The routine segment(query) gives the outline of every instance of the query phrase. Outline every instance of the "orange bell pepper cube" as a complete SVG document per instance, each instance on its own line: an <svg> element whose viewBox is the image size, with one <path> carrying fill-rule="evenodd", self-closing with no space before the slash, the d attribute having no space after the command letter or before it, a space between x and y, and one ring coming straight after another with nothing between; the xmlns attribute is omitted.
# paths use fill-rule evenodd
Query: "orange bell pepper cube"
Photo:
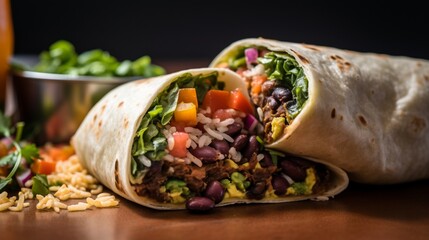
<svg viewBox="0 0 429 240"><path fill-rule="evenodd" d="M239 89L235 89L237 90L231 91L227 106L230 108L249 114L254 114L254 111L252 106L250 102L243 94Z"/></svg>
<svg viewBox="0 0 429 240"><path fill-rule="evenodd" d="M35 159L31 167L32 172L36 174L44 174L48 175L55 171L56 166L56 162L51 160L49 160Z"/></svg>
<svg viewBox="0 0 429 240"><path fill-rule="evenodd" d="M196 126L197 124L197 111L196 106L192 103L188 103L180 102L182 103L178 103L178 104L175 111L174 112L174 120L177 122L183 122L187 123L188 126Z"/></svg>
<svg viewBox="0 0 429 240"><path fill-rule="evenodd" d="M193 103L196 107L198 110L198 101L196 92L195 88L182 88L184 89L179 89L178 103L184 102L185 103Z"/></svg>
<svg viewBox="0 0 429 240"><path fill-rule="evenodd" d="M187 149L186 144L189 138L189 136L187 133L183 132L176 132L174 133L173 134L174 142L174 146L172 150L170 150L170 154L175 157L179 157L183 158L187 156L188 149L187 151Z"/></svg>
<svg viewBox="0 0 429 240"><path fill-rule="evenodd" d="M203 101L203 109L208 109L206 108L210 106L211 114L215 113L218 109L224 109L228 108L228 103L230 95L230 91L218 90L209 90L206 94Z"/></svg>
<svg viewBox="0 0 429 240"><path fill-rule="evenodd" d="M48 149L48 155L55 161L62 161L66 160L75 153L73 147L69 146L62 146L60 147L53 147Z"/></svg>

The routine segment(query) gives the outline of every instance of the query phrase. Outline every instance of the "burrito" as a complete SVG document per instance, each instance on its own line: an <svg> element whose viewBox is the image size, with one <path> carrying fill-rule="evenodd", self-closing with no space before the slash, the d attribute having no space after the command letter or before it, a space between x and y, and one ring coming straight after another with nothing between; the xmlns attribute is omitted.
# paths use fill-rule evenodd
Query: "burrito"
<svg viewBox="0 0 429 240"><path fill-rule="evenodd" d="M311 161L278 151L267 149L263 143L262 126L257 120L247 92L246 86L239 75L227 69L208 69L187 70L155 78L138 80L121 85L104 96L90 111L71 140L78 156L86 168L106 186L118 194L141 205L157 209L188 209L198 211L208 210L220 206L237 203L271 203L295 201L309 199L324 200L339 193L347 187L348 177L340 168L318 161Z"/></svg>
<svg viewBox="0 0 429 240"><path fill-rule="evenodd" d="M379 184L391 184L429 178L429 62L425 60L368 53L362 53L326 47L261 39L246 39L235 42L222 51L212 62L211 66L230 68L240 75L246 83L252 102L257 108L257 114L264 126L264 139L266 147L283 151L306 158L329 163L346 170L351 180L364 183Z"/></svg>

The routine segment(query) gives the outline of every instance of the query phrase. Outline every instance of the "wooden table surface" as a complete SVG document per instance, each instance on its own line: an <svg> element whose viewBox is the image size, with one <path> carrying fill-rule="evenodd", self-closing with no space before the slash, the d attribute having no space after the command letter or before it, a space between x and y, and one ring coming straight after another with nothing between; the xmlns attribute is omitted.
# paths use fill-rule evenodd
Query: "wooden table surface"
<svg viewBox="0 0 429 240"><path fill-rule="evenodd" d="M404 184L384 186L372 186L352 183L345 191L328 201L323 202L307 201L279 204L265 204L239 205L217 208L206 214L193 214L187 211L159 211L146 208L119 197L121 201L119 207L108 209L94 209L83 212L71 212L35 211L36 200L30 201L31 205L22 212L0 212L0 240L17 239L99 239L103 240L114 239L232 239L319 239L429 239L429 180ZM187 61L178 65L173 62L163 63L170 72L187 68L204 66L209 63L203 61L193 62Z"/></svg>
<svg viewBox="0 0 429 240"><path fill-rule="evenodd" d="M386 186L371 186L354 184L333 199L323 202L307 201L278 204L237 205L217 208L206 214L194 214L187 211L159 211L146 208L121 198L120 207L108 209L94 209L83 212L71 212L35 211L36 200L22 212L0 212L0 231L1 239L57 239L61 240L78 239L202 239L319 239L429 239L429 180L405 184Z"/></svg>

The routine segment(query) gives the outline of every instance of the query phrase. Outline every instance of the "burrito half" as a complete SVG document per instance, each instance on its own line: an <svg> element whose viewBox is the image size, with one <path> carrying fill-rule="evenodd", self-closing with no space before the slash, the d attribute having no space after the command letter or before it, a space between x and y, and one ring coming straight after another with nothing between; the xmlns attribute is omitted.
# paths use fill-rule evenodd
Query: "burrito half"
<svg viewBox="0 0 429 240"><path fill-rule="evenodd" d="M240 76L226 69L194 69L160 77L136 81L125 84L113 90L97 103L87 116L74 136L72 142L77 154L87 169L105 185L115 192L128 199L145 206L158 209L174 209L207 210L217 206L239 203L269 203L295 201L307 199L324 199L337 194L346 188L348 183L347 175L340 169L329 164L307 160L264 148L263 141L257 133L262 133L262 127L254 117L254 110L250 102L245 85Z"/></svg>
<svg viewBox="0 0 429 240"><path fill-rule="evenodd" d="M247 84L252 101L257 107L257 113L264 126L264 140L268 147L312 159L322 160L346 170L351 179L359 182L380 184L405 182L429 177L429 62L425 60L366 53L360 53L332 48L262 39L244 39L230 45L216 57L211 66L230 68L240 74Z"/></svg>

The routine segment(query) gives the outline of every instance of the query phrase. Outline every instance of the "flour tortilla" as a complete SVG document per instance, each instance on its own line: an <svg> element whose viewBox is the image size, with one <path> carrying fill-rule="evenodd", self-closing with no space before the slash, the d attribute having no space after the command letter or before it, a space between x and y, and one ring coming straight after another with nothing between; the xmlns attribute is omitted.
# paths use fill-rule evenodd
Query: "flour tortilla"
<svg viewBox="0 0 429 240"><path fill-rule="evenodd" d="M86 168L102 183L116 193L134 202L151 208L168 210L173 209L185 209L184 204L171 204L161 203L149 198L138 196L130 182L131 176L131 151L134 137L142 119L156 96L160 93L179 76L185 73L190 73L194 75L202 73L206 74L217 70L219 74L218 80L225 82L227 91L239 88L246 94L246 87L237 74L225 69L193 69L159 77L134 81L118 87L110 92L95 105L88 114L72 139L72 143L78 156ZM227 199L216 206L240 203L288 202L321 197L332 197L346 188L348 184L348 177L341 169L327 164L327 168L331 170L331 181L326 192L317 195L267 199L260 200L232 199Z"/></svg>
<svg viewBox="0 0 429 240"><path fill-rule="evenodd" d="M360 53L332 48L262 39L244 39L230 45L215 58L210 66L215 66L237 52L240 48L249 46L264 47L272 51L287 53L293 56L303 68L309 82L309 98L302 111L290 125L286 127L283 136L268 147L292 153L297 155L330 163L343 169L349 174L350 179L358 182L380 184L406 182L429 177L429 62L425 60L368 53Z"/></svg>

